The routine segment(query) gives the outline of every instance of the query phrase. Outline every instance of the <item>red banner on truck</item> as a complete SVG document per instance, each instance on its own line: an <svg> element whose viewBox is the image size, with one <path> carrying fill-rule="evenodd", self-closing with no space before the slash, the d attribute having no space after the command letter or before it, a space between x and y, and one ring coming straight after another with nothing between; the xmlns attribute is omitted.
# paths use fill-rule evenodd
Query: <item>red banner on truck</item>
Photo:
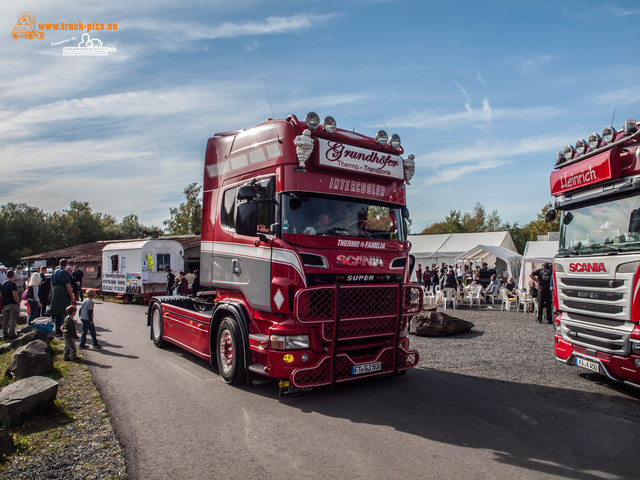
<svg viewBox="0 0 640 480"><path fill-rule="evenodd" d="M620 162L616 160L619 155L618 149L613 149L601 154L566 167L553 172L550 177L550 187L552 195L557 196L573 190L579 189L600 183L604 181L620 177Z"/></svg>

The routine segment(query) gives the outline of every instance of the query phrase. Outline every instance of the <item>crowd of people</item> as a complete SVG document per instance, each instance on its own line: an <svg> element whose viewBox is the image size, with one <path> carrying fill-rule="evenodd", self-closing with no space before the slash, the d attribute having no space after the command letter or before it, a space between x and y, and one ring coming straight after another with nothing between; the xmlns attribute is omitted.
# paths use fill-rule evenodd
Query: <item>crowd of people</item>
<svg viewBox="0 0 640 480"><path fill-rule="evenodd" d="M427 264L423 271L422 264L417 264L416 273L416 282L423 287L426 292L436 294L437 290L443 291L450 288L455 289L459 294L463 293L465 286L479 285L482 289L481 294L486 301L493 296L497 296L499 288L504 287L508 299L513 300L517 298L517 286L513 277L507 277L505 284L500 283L495 269L489 269L487 264L478 265L474 268L472 264L459 264L455 266L444 263L440 265L432 264L430 268ZM552 272L548 263L544 263L541 268L534 271L530 276L527 293L531 299L538 299L538 322L542 323L543 310L546 310L546 317L547 323L552 323L552 309L551 292ZM534 308L531 304L529 308Z"/></svg>
<svg viewBox="0 0 640 480"><path fill-rule="evenodd" d="M197 293L203 290L200 284L199 270L194 270L192 274L187 274L183 271L179 271L177 277L173 274L171 269L167 266L167 283L166 285L167 295L180 295L184 296L189 295L197 295Z"/></svg>
<svg viewBox="0 0 640 480"><path fill-rule="evenodd" d="M102 348L97 338L93 316L95 291L89 289L85 300L82 286L84 274L77 265L71 268L66 259L62 259L49 277L46 267L38 267L28 275L21 265L7 271L6 267L0 265L0 292L3 340L16 339L16 326L22 301L26 301L29 313L26 324L31 325L34 320L40 317L50 317L53 324L55 335L64 338L65 348L63 357L66 361L76 359L75 346L77 335L75 328L75 315L78 311L76 305L81 303L80 310L80 318L82 325L82 335L79 347L86 348L86 335L90 334L94 348Z"/></svg>

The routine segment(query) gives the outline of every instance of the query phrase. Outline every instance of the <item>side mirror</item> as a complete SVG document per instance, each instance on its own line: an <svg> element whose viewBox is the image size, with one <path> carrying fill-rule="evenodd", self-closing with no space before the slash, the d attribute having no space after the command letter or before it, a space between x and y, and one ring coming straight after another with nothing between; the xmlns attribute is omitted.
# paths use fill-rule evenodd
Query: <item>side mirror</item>
<svg viewBox="0 0 640 480"><path fill-rule="evenodd" d="M553 209L551 209L547 211L545 215L545 222L548 223L552 223L557 217L557 210Z"/></svg>
<svg viewBox="0 0 640 480"><path fill-rule="evenodd" d="M238 188L237 197L238 200L253 200L257 197L257 192L253 185L243 185Z"/></svg>
<svg viewBox="0 0 640 480"><path fill-rule="evenodd" d="M236 220L235 230L239 235L255 236L257 233L257 204L254 202L245 202L237 205ZM240 190L244 187L240 187L238 197L240 197Z"/></svg>
<svg viewBox="0 0 640 480"><path fill-rule="evenodd" d="M402 217L406 219L410 218L410 213L408 208L406 207L402 207L401 211Z"/></svg>

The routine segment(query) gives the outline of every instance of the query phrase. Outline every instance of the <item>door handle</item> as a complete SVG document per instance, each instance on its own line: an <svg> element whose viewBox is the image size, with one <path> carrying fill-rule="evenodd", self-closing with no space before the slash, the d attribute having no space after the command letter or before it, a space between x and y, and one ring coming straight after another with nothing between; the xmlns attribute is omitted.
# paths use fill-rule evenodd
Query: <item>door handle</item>
<svg viewBox="0 0 640 480"><path fill-rule="evenodd" d="M239 260L237 259L233 259L232 262L232 270L234 274L239 274L241 273L240 264Z"/></svg>

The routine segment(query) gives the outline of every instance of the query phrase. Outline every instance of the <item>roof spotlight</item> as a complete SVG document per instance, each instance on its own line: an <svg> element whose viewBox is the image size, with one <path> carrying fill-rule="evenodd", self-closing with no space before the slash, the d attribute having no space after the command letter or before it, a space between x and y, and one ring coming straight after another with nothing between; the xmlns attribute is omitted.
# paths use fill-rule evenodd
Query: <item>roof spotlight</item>
<svg viewBox="0 0 640 480"><path fill-rule="evenodd" d="M399 136L400 135L393 133L390 140L390 144L393 148L397 148L401 146L401 140Z"/></svg>
<svg viewBox="0 0 640 480"><path fill-rule="evenodd" d="M570 145L566 145L563 151L563 155L566 161L567 161L571 160L574 156L575 155L575 151L574 147Z"/></svg>
<svg viewBox="0 0 640 480"><path fill-rule="evenodd" d="M323 123L323 127L324 131L331 134L332 133L336 130L336 123L335 119L331 116L328 116L324 118Z"/></svg>
<svg viewBox="0 0 640 480"><path fill-rule="evenodd" d="M588 144L592 151L600 147L602 142L600 135L595 132L593 132L588 135L587 140Z"/></svg>
<svg viewBox="0 0 640 480"><path fill-rule="evenodd" d="M587 143L584 139L580 139L575 142L575 150L578 156L582 155L586 153L587 147Z"/></svg>
<svg viewBox="0 0 640 480"><path fill-rule="evenodd" d="M566 161L563 152L557 152L557 160L555 165L557 166L560 165Z"/></svg>
<svg viewBox="0 0 640 480"><path fill-rule="evenodd" d="M626 121L625 120L624 129L624 133L627 135L633 134L637 131L637 127L636 120L634 119L630 119Z"/></svg>
<svg viewBox="0 0 640 480"><path fill-rule="evenodd" d="M305 118L305 122L307 126L309 129L314 130L320 125L320 119L317 113L313 112L308 112Z"/></svg>
<svg viewBox="0 0 640 480"><path fill-rule="evenodd" d="M376 142L381 145L385 145L388 141L388 135L384 130L380 130L376 135Z"/></svg>
<svg viewBox="0 0 640 480"><path fill-rule="evenodd" d="M611 126L606 126L602 131L602 136L601 134L602 139L606 145L607 144L612 143L615 139L617 133L616 129Z"/></svg>

